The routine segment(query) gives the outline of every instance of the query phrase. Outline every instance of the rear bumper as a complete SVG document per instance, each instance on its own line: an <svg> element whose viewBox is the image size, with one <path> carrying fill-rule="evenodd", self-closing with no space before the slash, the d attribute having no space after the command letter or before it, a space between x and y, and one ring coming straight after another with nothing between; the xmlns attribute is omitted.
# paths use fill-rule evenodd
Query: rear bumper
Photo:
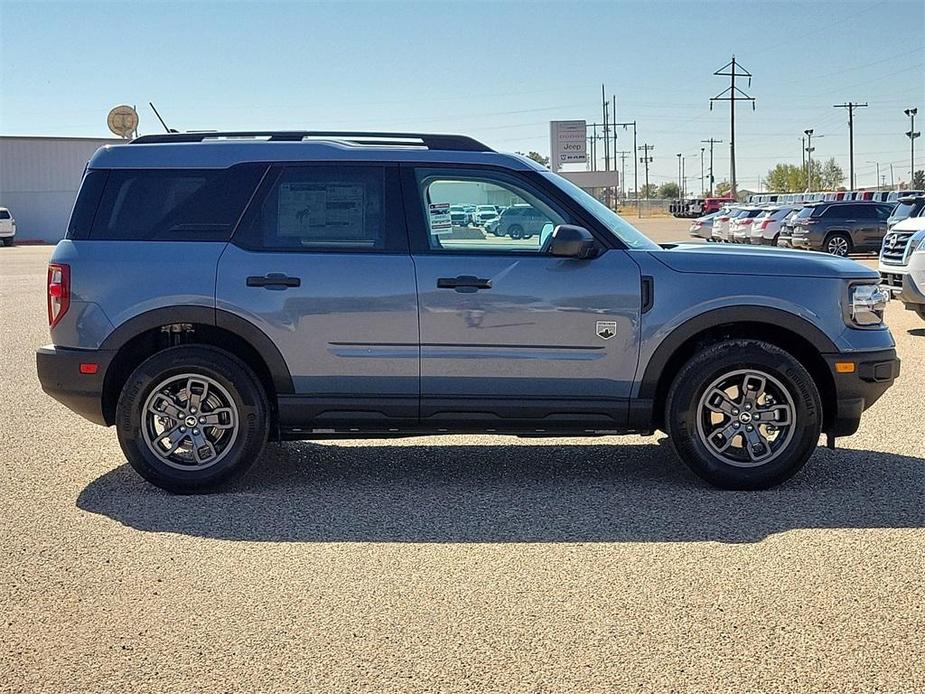
<svg viewBox="0 0 925 694"><path fill-rule="evenodd" d="M900 362L894 349L868 352L827 354L823 356L832 374L835 386L835 410L825 428L825 433L835 436L849 436L857 431L862 413L877 401L892 384L900 373ZM852 362L856 365L854 373L836 373L835 362Z"/></svg>
<svg viewBox="0 0 925 694"><path fill-rule="evenodd" d="M103 410L103 390L106 373L115 353L110 351L66 349L50 345L39 348L36 353L37 372L43 391L76 413L97 424L107 426ZM96 373L91 374L81 373L80 364L97 364Z"/></svg>

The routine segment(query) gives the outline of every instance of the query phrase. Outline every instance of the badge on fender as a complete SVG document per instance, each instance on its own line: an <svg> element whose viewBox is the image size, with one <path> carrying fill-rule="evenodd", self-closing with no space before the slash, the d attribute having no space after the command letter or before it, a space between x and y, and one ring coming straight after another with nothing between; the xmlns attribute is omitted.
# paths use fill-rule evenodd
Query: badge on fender
<svg viewBox="0 0 925 694"><path fill-rule="evenodd" d="M595 332L597 336L605 340L608 340L616 335L616 321L597 321L596 323Z"/></svg>

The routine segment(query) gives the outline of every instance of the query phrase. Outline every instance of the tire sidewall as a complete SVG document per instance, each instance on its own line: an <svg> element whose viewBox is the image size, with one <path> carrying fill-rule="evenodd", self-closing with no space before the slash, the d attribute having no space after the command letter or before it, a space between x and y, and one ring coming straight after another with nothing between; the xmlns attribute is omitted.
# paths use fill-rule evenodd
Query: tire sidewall
<svg viewBox="0 0 925 694"><path fill-rule="evenodd" d="M259 454L267 437L267 404L261 386L248 367L227 352L214 348L194 346L179 346L159 352L145 361L129 376L118 399L116 414L116 426L119 442L131 466L147 480L170 491L181 492L205 491L217 486L244 472ZM146 444L142 430L142 410L153 388L167 379L185 373L192 373L209 377L221 385L231 397L237 409L239 428L236 439L222 460L204 469L183 470L171 467L159 460Z"/></svg>
<svg viewBox="0 0 925 694"><path fill-rule="evenodd" d="M737 341L723 344L698 354L681 370L669 396L666 418L671 439L679 455L695 473L712 483L726 488L743 489L762 488L780 483L796 473L806 461L818 443L823 413L819 393L810 375L802 365L786 352L766 343ZM755 467L737 467L724 462L711 453L698 434L698 405L707 387L723 375L739 369L758 369L777 379L790 393L795 407L793 436L785 450L771 462Z"/></svg>

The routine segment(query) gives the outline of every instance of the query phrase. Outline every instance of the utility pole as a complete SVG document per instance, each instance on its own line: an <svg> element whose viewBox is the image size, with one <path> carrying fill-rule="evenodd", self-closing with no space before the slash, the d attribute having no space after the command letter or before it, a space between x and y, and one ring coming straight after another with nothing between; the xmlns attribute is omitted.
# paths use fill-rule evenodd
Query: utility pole
<svg viewBox="0 0 925 694"><path fill-rule="evenodd" d="M853 115L854 109L868 106L867 102L863 103L847 102L839 105L832 105L836 108L843 108L848 110L849 118L848 124L849 126L849 154L850 190L855 190L854 156L853 143Z"/></svg>
<svg viewBox="0 0 925 694"><path fill-rule="evenodd" d="M637 216L641 215L638 204L639 193L638 182L638 168L639 158L634 156L634 192L637 199ZM638 150L637 143L637 131L636 122L635 120L631 122L619 123L615 123L615 127L620 126L624 128L631 127L633 128L633 150L634 152Z"/></svg>
<svg viewBox="0 0 925 694"><path fill-rule="evenodd" d="M896 190L895 183L893 165L894 164L890 163L890 170L891 186L891 190L894 191Z"/></svg>
<svg viewBox="0 0 925 694"><path fill-rule="evenodd" d="M905 133L910 140L910 185L913 181L915 176L915 166L914 147L915 139L921 135L921 132L916 132L914 129L914 123L917 112L917 108L905 109L904 113L910 118L910 130Z"/></svg>
<svg viewBox="0 0 925 694"><path fill-rule="evenodd" d="M708 143L709 145L710 156L709 163L709 175L710 187L709 192L711 197L713 196L715 183L713 163L713 148L714 144L719 144L723 141L712 138L706 140L701 140L702 143Z"/></svg>
<svg viewBox="0 0 925 694"><path fill-rule="evenodd" d="M610 158L609 154L610 150L609 136L610 130L609 126L608 111L609 105L605 95L605 87L602 83L602 103L603 125L605 171L610 171Z"/></svg>
<svg viewBox="0 0 925 694"><path fill-rule="evenodd" d="M704 158L705 148L701 146L700 151L701 184L701 188L700 195L703 195L705 191L704 184Z"/></svg>
<svg viewBox="0 0 925 694"><path fill-rule="evenodd" d="M654 159L648 155L650 151L654 150L654 147L646 143L636 149L643 152L643 157L637 157L639 161L645 164L645 199L649 199L649 165ZM637 199L638 197L638 190L637 192Z"/></svg>
<svg viewBox="0 0 925 694"><path fill-rule="evenodd" d="M621 165L621 170L620 187L622 191L624 200L626 199L625 166L625 160L627 155L632 154L632 151L620 151L615 153L615 157L618 156L620 157Z"/></svg>
<svg viewBox="0 0 925 694"><path fill-rule="evenodd" d="M802 171L804 174L805 178L807 173L806 164L806 139L805 134L801 139L801 163Z"/></svg>
<svg viewBox="0 0 925 694"><path fill-rule="evenodd" d="M710 99L710 107L712 111L713 101L730 101L730 173L731 193L733 198L737 198L737 189L735 159L735 106L737 101L750 101L755 111L755 100L737 87L735 83L736 77L744 77L748 79L748 84L750 88L752 75L738 63L733 54L732 61L712 74L719 76L730 76L730 86L718 95Z"/></svg>
<svg viewBox="0 0 925 694"><path fill-rule="evenodd" d="M806 192L809 192L813 190L812 185L812 153L814 149L812 146L812 138L814 129L808 129L803 131L807 138L807 145L805 149L807 156L807 174L806 178L807 184Z"/></svg>

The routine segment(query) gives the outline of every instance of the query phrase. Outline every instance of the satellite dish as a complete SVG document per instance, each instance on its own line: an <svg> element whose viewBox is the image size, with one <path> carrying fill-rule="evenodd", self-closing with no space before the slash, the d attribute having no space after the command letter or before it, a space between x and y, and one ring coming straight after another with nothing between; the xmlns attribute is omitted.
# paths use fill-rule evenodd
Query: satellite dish
<svg viewBox="0 0 925 694"><path fill-rule="evenodd" d="M109 113L107 119L107 124L111 132L123 138L128 139L135 131L139 121L137 113L131 106L125 105L120 105L112 109Z"/></svg>

